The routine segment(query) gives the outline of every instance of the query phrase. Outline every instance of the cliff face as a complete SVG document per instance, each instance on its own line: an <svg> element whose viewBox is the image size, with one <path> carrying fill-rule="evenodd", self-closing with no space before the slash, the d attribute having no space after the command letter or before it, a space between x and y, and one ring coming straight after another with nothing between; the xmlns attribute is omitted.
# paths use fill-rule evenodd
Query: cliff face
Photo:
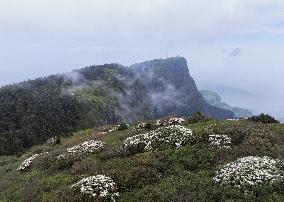
<svg viewBox="0 0 284 202"><path fill-rule="evenodd" d="M161 116L171 115L182 116L189 116L198 111L202 112L209 117L222 119L234 117L234 114L230 111L214 107L208 104L204 99L198 90L194 81L189 72L186 59L182 57L174 57L176 58L158 59L141 63L135 64L130 67L145 84L146 88L149 92L152 103L152 109L154 118L157 118Z"/></svg>
<svg viewBox="0 0 284 202"><path fill-rule="evenodd" d="M215 92L203 90L204 91L200 91L205 100L211 105L216 107L232 111L234 114L236 118L242 118L249 117L253 116L253 113L246 109L241 108L237 107L233 107L222 101L221 97L216 93Z"/></svg>

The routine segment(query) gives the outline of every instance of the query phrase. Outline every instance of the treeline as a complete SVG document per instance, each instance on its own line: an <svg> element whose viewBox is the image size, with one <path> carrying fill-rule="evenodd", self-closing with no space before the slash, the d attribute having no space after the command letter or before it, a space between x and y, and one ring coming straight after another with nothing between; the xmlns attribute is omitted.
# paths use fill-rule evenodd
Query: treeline
<svg viewBox="0 0 284 202"><path fill-rule="evenodd" d="M121 121L122 112L118 103L123 101L118 99L127 88L124 83L121 75L128 77L132 76L126 69L115 64L108 64L104 65L87 67L64 75L55 75L39 79L26 81L18 84L6 86L0 88L0 155L4 155L15 154L36 144L40 144L44 142L48 139L55 136L63 136L82 129Z"/></svg>
<svg viewBox="0 0 284 202"><path fill-rule="evenodd" d="M49 138L59 134L72 132L76 129L78 118L80 114L80 106L78 101L75 97L62 93L62 88L63 78L59 76L52 76L47 78L24 82L17 85L11 85L0 88L0 154L11 154L16 153L35 144L41 143Z"/></svg>

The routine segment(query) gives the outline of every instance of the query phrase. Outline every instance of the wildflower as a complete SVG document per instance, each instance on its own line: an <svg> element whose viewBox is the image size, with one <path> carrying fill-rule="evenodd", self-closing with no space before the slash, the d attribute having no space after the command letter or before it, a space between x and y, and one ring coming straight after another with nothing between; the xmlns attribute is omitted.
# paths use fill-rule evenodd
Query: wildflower
<svg viewBox="0 0 284 202"><path fill-rule="evenodd" d="M180 147L186 144L193 134L192 135L192 130L179 125L175 125L171 126L163 127L145 134L136 135L128 138L124 141L124 148L129 149L131 150L140 148L142 146L142 150L144 151L148 151L156 149L158 149L160 145L161 145L172 148L173 147Z"/></svg>
<svg viewBox="0 0 284 202"><path fill-rule="evenodd" d="M235 161L223 166L221 170L217 172L214 178L213 178L216 183L220 183L222 185L233 186L242 189L246 190L252 187L257 185L261 186L264 182L268 182L272 183L278 180L284 180L284 174L280 167L284 164L279 160L275 160L271 158L266 156L260 157L249 156L242 158L238 159Z"/></svg>
<svg viewBox="0 0 284 202"><path fill-rule="evenodd" d="M169 125L173 125L180 124L184 123L186 121L182 118L170 118L168 122Z"/></svg>
<svg viewBox="0 0 284 202"><path fill-rule="evenodd" d="M20 171L26 171L31 165L34 160L40 156L47 154L50 154L47 152L43 152L45 153L38 154L34 154L34 155L30 157L25 160L24 161L17 170Z"/></svg>
<svg viewBox="0 0 284 202"><path fill-rule="evenodd" d="M79 153L92 153L97 151L103 148L105 143L104 143L101 141L89 140L91 141L86 141L79 145L73 147L67 148L67 149L66 153L62 154L57 157L58 159L63 158L68 155L71 155Z"/></svg>
<svg viewBox="0 0 284 202"><path fill-rule="evenodd" d="M133 128L138 131L139 131L145 128L146 124L147 123L141 123L137 125Z"/></svg>
<svg viewBox="0 0 284 202"><path fill-rule="evenodd" d="M115 201L115 198L119 196L119 194L117 191L117 186L116 184L111 178L104 175L95 175L97 176L92 176L85 178L81 180L77 183L71 186L72 187L79 187L82 194L87 194L92 196L95 197L107 199L112 199L110 200Z"/></svg>
<svg viewBox="0 0 284 202"><path fill-rule="evenodd" d="M227 119L227 121L239 121L239 119Z"/></svg>
<svg viewBox="0 0 284 202"><path fill-rule="evenodd" d="M226 135L216 135L212 134L214 135L209 135L209 142L211 147L223 148L227 149L231 148L230 146L231 142L231 138Z"/></svg>
<svg viewBox="0 0 284 202"><path fill-rule="evenodd" d="M117 130L119 126L120 125L117 125L115 126L111 129L107 132L110 133Z"/></svg>

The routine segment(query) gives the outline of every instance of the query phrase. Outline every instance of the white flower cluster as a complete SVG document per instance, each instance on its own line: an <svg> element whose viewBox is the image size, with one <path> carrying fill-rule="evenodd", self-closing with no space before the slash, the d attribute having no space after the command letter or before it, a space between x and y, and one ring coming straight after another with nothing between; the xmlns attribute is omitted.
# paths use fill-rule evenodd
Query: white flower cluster
<svg viewBox="0 0 284 202"><path fill-rule="evenodd" d="M79 145L73 147L67 148L67 149L66 153L62 154L57 157L58 159L66 157L67 155L71 155L79 153L92 153L101 149L104 148L104 143L101 141L89 140L91 141L86 141Z"/></svg>
<svg viewBox="0 0 284 202"><path fill-rule="evenodd" d="M17 170L20 171L26 171L31 165L34 159L35 159L42 155L49 154L48 152L43 152L45 153L38 154L34 154L34 155L30 157L25 160L24 161Z"/></svg>
<svg viewBox="0 0 284 202"><path fill-rule="evenodd" d="M220 183L222 185L233 186L242 189L246 190L246 189L257 185L261 186L264 182L268 182L272 183L276 180L284 178L283 171L278 167L282 162L279 160L275 160L269 157L265 156L261 157L250 156L248 157L241 158L224 166L221 170L217 172L215 177L213 178L216 183Z"/></svg>
<svg viewBox="0 0 284 202"><path fill-rule="evenodd" d="M170 147L180 147L187 143L187 142L193 135L192 130L179 125L175 125L171 126L163 127L145 134L136 135L128 138L124 141L124 148L129 149L134 149L140 147L142 144L143 148L143 151L149 151L155 149L157 149L159 145L164 145Z"/></svg>
<svg viewBox="0 0 284 202"><path fill-rule="evenodd" d="M168 119L170 120L157 120L155 124L155 126L162 127L162 126L171 125L176 125L181 124L185 122L185 119L176 117L172 118Z"/></svg>
<svg viewBox="0 0 284 202"><path fill-rule="evenodd" d="M239 119L227 119L227 121L239 121Z"/></svg>
<svg viewBox="0 0 284 202"><path fill-rule="evenodd" d="M170 118L168 122L169 125L172 125L181 124L185 122L185 119L181 118Z"/></svg>
<svg viewBox="0 0 284 202"><path fill-rule="evenodd" d="M138 131L139 131L145 128L146 124L147 123L140 123L133 128Z"/></svg>
<svg viewBox="0 0 284 202"><path fill-rule="evenodd" d="M108 133L110 133L117 130L119 126L114 126L113 128L108 131Z"/></svg>
<svg viewBox="0 0 284 202"><path fill-rule="evenodd" d="M229 136L225 135L218 135L212 134L214 135L209 135L209 142L211 147L214 147L228 149L232 147L230 147L231 143L231 138Z"/></svg>
<svg viewBox="0 0 284 202"><path fill-rule="evenodd" d="M156 120L155 126L161 127L167 125L161 120Z"/></svg>
<svg viewBox="0 0 284 202"><path fill-rule="evenodd" d="M58 137L53 137L49 139L45 142L49 144L51 143L55 143L57 138Z"/></svg>
<svg viewBox="0 0 284 202"><path fill-rule="evenodd" d="M109 177L102 175L95 175L97 176L92 176L85 178L81 180L77 183L71 186L80 188L81 193L85 194L89 194L93 196L93 197L97 197L106 199L110 199L115 202L115 198L119 196L119 194L117 191L117 187L115 182Z"/></svg>

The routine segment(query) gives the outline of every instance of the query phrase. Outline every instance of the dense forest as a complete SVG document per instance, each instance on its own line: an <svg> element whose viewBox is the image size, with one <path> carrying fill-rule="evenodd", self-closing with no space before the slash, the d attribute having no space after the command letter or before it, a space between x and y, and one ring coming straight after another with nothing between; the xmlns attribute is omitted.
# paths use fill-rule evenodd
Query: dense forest
<svg viewBox="0 0 284 202"><path fill-rule="evenodd" d="M32 81L23 82L18 85L10 85L1 88L0 93L0 140L0 154L6 154L15 153L33 145L41 143L49 138L63 133L65 134L74 131L78 124L77 123L80 113L80 106L77 99L67 94L62 95L61 88L64 79L57 76L54 76L43 79L39 79Z"/></svg>

